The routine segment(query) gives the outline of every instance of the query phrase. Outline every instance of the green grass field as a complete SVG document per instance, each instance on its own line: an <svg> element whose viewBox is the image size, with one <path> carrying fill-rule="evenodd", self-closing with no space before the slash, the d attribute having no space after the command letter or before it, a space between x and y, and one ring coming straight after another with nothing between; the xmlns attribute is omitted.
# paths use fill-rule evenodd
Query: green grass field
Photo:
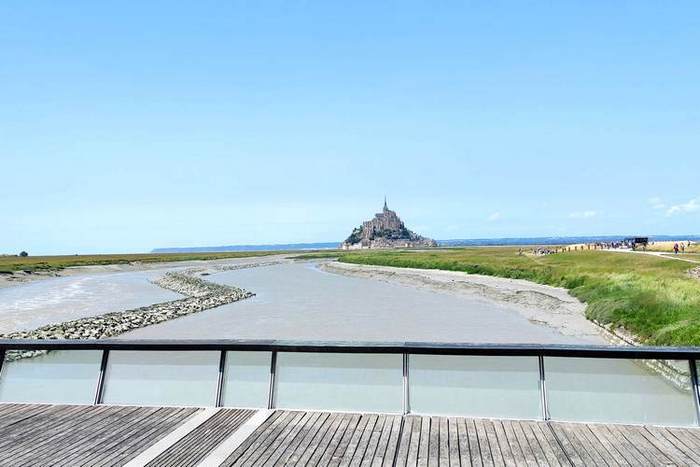
<svg viewBox="0 0 700 467"><path fill-rule="evenodd" d="M152 263L180 261L225 259L230 258L256 257L284 253L280 251L256 252L190 253L127 254L84 255L48 256L31 256L27 257L11 256L0 256L0 272L7 273L17 271L51 271L60 270L67 267L95 265L128 264L133 262Z"/></svg>
<svg viewBox="0 0 700 467"><path fill-rule="evenodd" d="M645 343L656 345L700 345L700 281L689 276L687 271L697 265L653 256L590 251L571 252L539 257L518 255L518 248L456 248L431 251L367 251L342 253L339 260L351 263L447 270L527 280L569 289L572 294L587 304L587 316L600 322L623 327L636 335Z"/></svg>

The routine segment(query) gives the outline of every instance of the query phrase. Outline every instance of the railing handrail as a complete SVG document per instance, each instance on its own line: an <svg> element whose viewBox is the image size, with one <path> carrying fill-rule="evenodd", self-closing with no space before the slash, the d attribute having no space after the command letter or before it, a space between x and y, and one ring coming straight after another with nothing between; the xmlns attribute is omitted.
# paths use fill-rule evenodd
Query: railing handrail
<svg viewBox="0 0 700 467"><path fill-rule="evenodd" d="M571 357L590 358L683 360L700 360L700 347L605 346L597 345L522 344L444 343L426 342L355 342L331 341L254 340L220 339L193 340L189 339L145 340L111 339L65 340L45 339L0 339L0 350L91 350L188 351L261 351L333 353L419 354L452 355Z"/></svg>

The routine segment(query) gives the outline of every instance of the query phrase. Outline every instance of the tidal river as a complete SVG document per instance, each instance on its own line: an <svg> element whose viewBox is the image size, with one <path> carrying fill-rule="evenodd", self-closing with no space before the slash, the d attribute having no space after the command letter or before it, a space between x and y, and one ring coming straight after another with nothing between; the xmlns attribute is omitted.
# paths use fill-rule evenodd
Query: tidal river
<svg viewBox="0 0 700 467"><path fill-rule="evenodd" d="M241 287L255 293L255 297L123 334L117 338L148 339L254 339L356 341L416 341L494 343L603 344L603 338L564 335L555 329L524 317L513 303L503 303L474 296L450 294L388 281L325 272L315 263L285 263L216 273L205 277L210 281ZM618 421L687 425L695 423L692 395L638 364L618 360L555 359L546 359L549 403L553 416L559 420ZM150 280L177 266L152 271L70 276L0 290L0 329L7 331L131 308L179 298L177 294L157 288ZM415 357L415 380L420 382L420 374L429 384L422 394L426 401L445 403L445 411L477 415L480 407L501 407L517 393L537 401L538 368L536 357L445 357L440 360L428 360ZM36 374L58 368L50 362L66 358L64 351L42 357L6 364L3 370L31 379ZM26 392L26 387L18 386L15 394L0 380L0 400L14 400ZM127 384L129 400L144 400L140 390ZM450 388L465 392L445 396L440 392ZM209 370L216 374L217 357L213 355ZM517 413L522 404L516 402L510 413ZM99 355L94 355L92 365L99 365ZM59 367L62 376L72 366ZM533 414L524 414L525 418L538 415L535 405ZM445 383L435 388L429 385L437 381ZM438 414L442 408L433 405Z"/></svg>
<svg viewBox="0 0 700 467"><path fill-rule="evenodd" d="M530 322L508 305L471 297L457 296L370 279L350 277L324 272L315 263L286 263L278 265L224 272L206 278L210 281L238 286L255 293L256 297L125 334L129 338L211 338L386 341L487 342L499 343L597 343L563 335L551 328Z"/></svg>

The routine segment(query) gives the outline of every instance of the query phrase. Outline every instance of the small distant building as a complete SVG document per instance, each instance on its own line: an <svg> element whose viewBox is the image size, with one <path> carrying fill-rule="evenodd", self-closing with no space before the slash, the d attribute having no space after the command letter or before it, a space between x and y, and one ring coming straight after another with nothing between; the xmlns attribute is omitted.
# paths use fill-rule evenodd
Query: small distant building
<svg viewBox="0 0 700 467"><path fill-rule="evenodd" d="M341 244L341 248L345 250L395 248L436 247L437 241L421 236L409 230L395 212L389 209L385 198L382 212L376 214L373 219L363 222L361 226L355 228L347 239Z"/></svg>

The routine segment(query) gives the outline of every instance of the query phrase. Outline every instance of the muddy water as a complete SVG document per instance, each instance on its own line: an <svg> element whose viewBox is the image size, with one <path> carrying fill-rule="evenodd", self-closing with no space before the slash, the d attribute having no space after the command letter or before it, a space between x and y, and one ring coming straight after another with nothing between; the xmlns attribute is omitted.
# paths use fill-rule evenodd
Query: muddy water
<svg viewBox="0 0 700 467"><path fill-rule="evenodd" d="M53 278L0 289L0 333L32 329L48 324L60 322L112 312L125 310L181 298L180 295L151 284L150 280L163 274L163 270L131 272L88 274Z"/></svg>
<svg viewBox="0 0 700 467"><path fill-rule="evenodd" d="M550 328L530 322L510 307L481 299L451 295L363 278L350 277L323 272L314 263L296 263L225 272L207 277L211 281L239 286L256 293L254 298L128 333L123 337L154 338L222 338L381 341L410 341L524 343L582 343L581 339L565 336Z"/></svg>

